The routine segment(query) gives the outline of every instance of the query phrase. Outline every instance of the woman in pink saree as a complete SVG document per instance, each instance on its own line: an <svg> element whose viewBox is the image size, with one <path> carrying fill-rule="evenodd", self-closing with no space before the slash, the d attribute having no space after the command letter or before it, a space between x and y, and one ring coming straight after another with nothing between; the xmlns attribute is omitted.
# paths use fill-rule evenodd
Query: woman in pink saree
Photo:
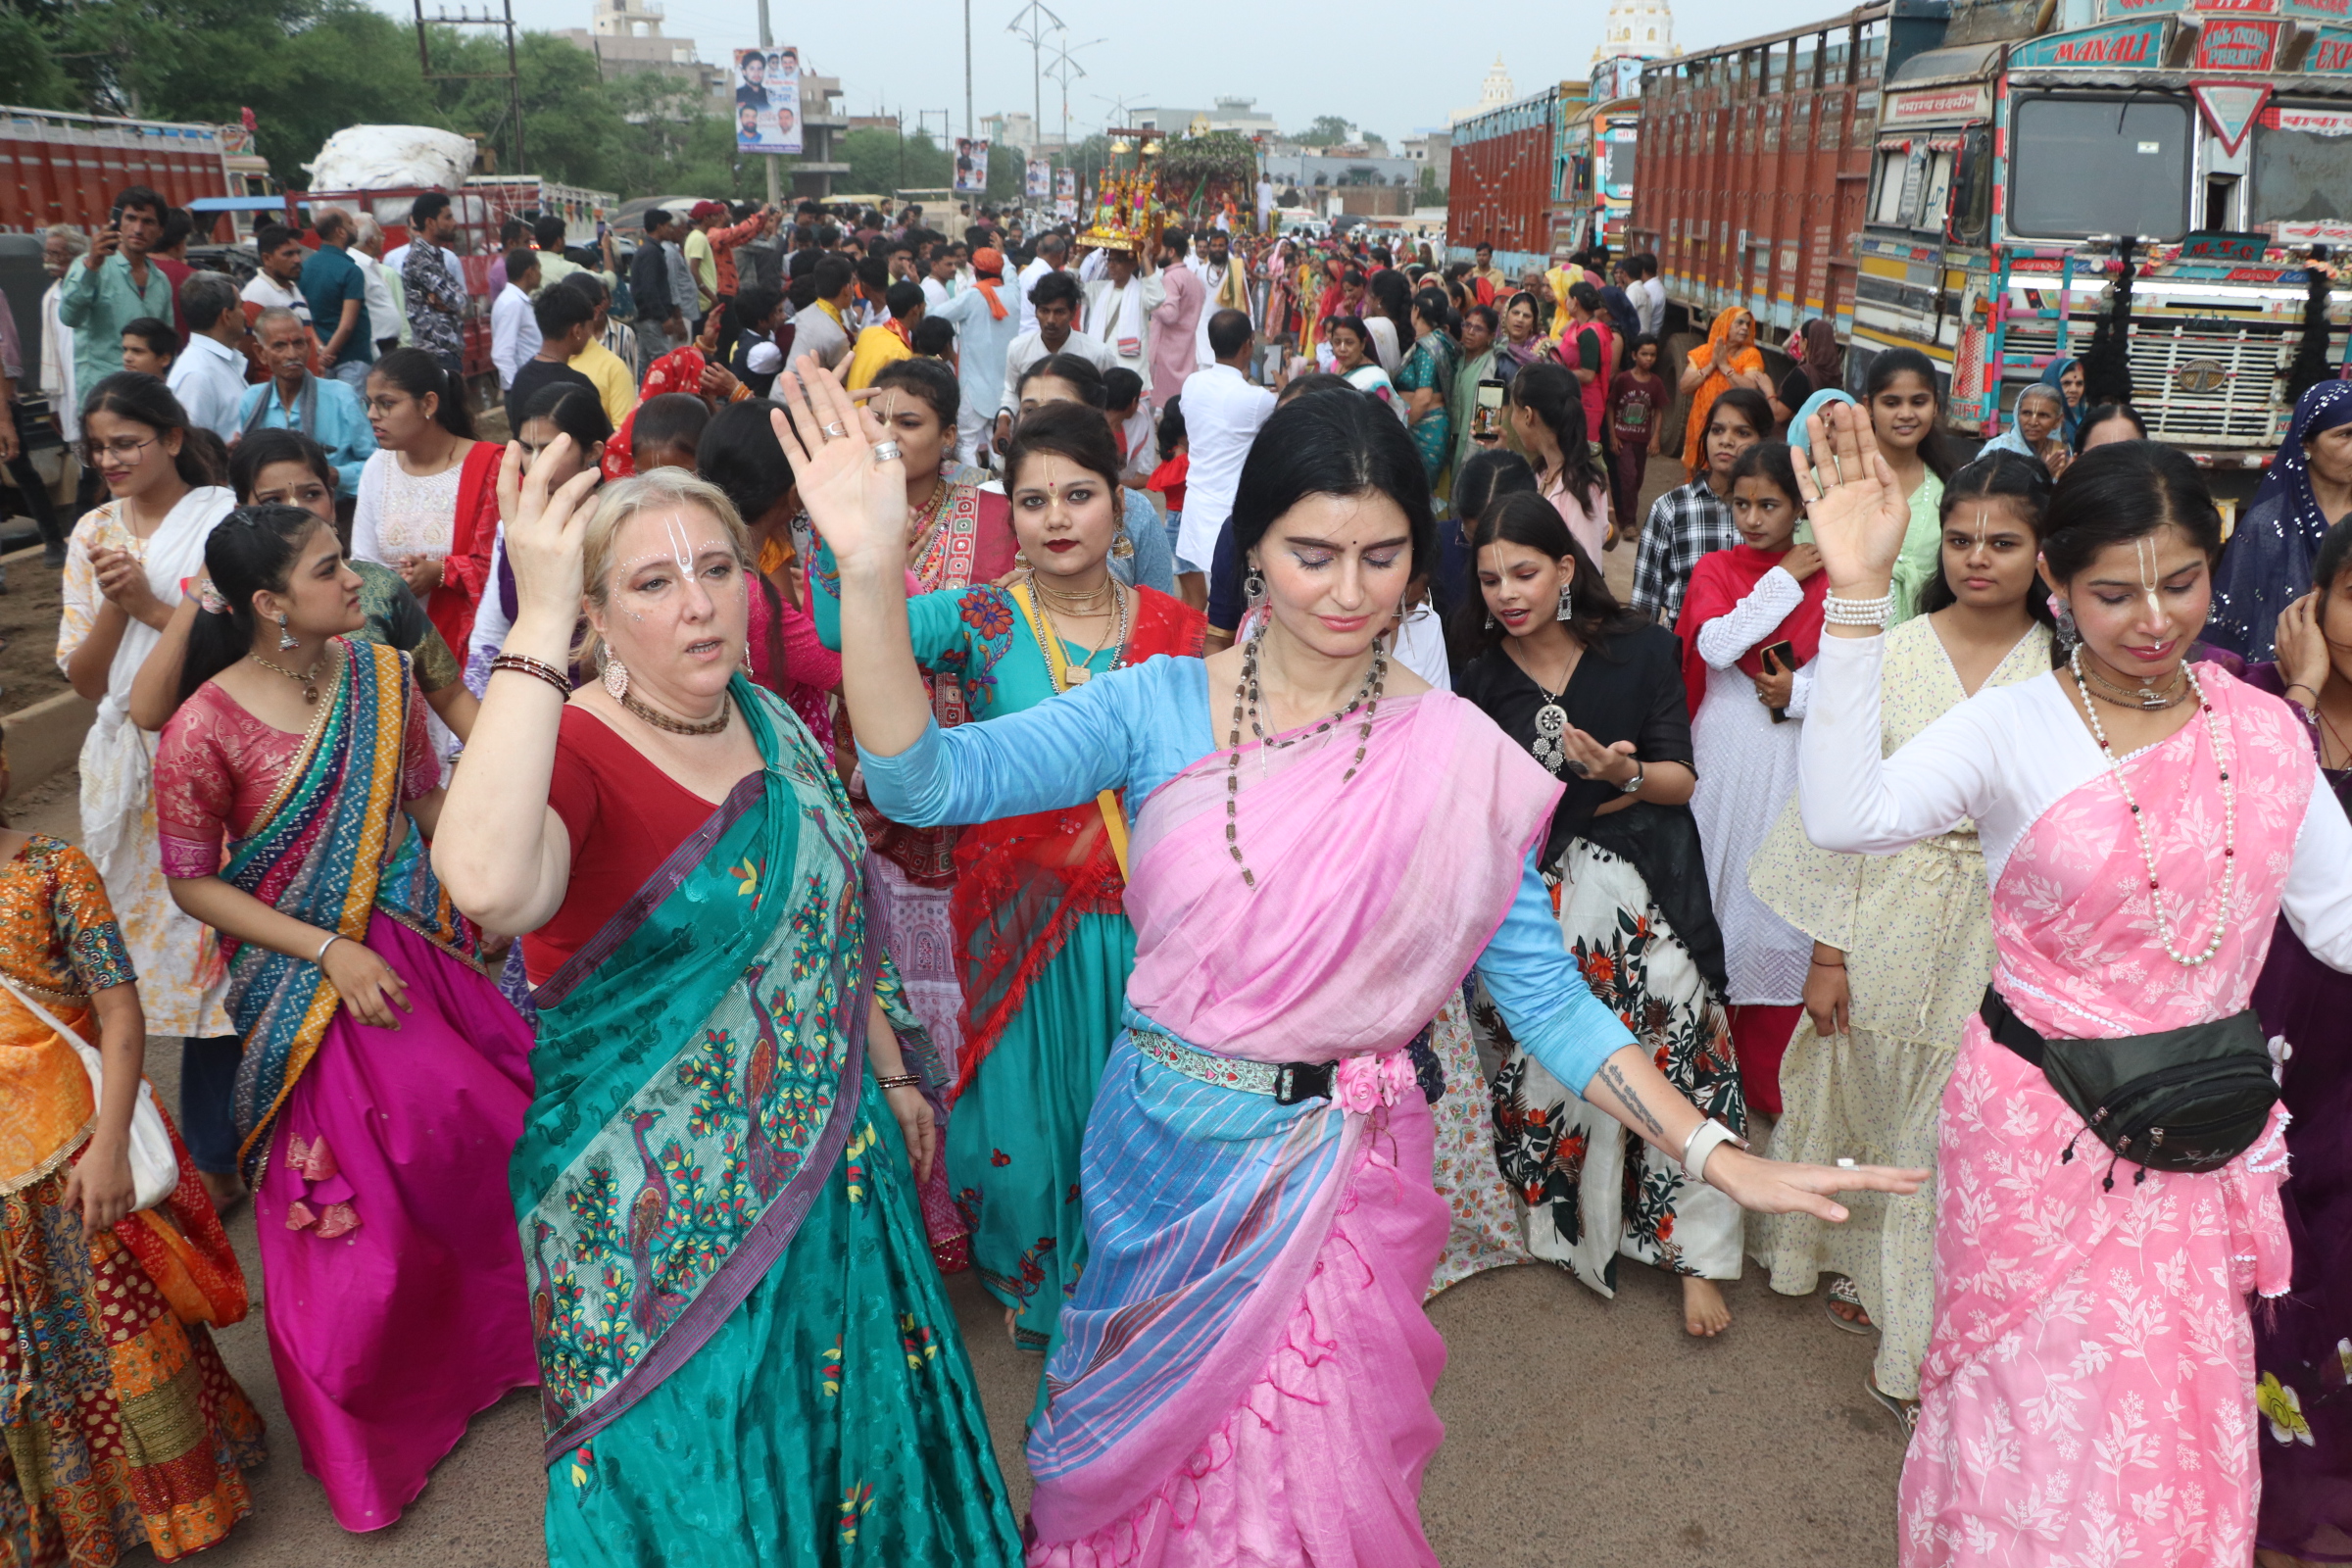
<svg viewBox="0 0 2352 1568"><path fill-rule="evenodd" d="M1747 1206L1842 1216L1834 1189L1910 1190L1922 1174L1776 1165L1747 1154L1666 1083L1563 952L1532 853L1558 796L1557 783L1476 709L1389 665L1382 642L1435 538L1426 477L1408 436L1386 411L1351 393L1301 398L1275 414L1244 466L1235 537L1269 612L1248 642L1206 662L1157 658L1008 717L943 730L931 719L908 644L896 459L826 373L801 362L821 413L785 388L797 427L778 421L811 514L839 562L846 685L869 793L886 815L914 824L961 822L1077 804L1117 789L1134 831L1126 904L1139 937L1123 1034L1108 1060L1087 1132L1080 1177L1091 1254L1048 1353L1045 1407L1032 1423L1030 1563L1087 1565L1434 1564L1417 1517L1419 1480L1443 1434L1430 1401L1445 1350L1420 1306L1448 1231L1447 1205L1433 1191L1431 1114L1405 1047L1475 963L1528 1049L1595 1102Z"/></svg>
<svg viewBox="0 0 2352 1568"><path fill-rule="evenodd" d="M2144 1561L2174 1568L2240 1568L2251 1558L2259 1478L2250 1297L2284 1292L2291 1262L2277 1191L2286 1164L2280 1110L2214 1169L2150 1169L2109 1151L2019 1044L2041 1050L2219 1024L2246 1010L2279 913L2320 960L2352 969L2352 826L2319 781L2311 750L2285 704L2185 656L2207 614L2220 519L2192 464L2152 442L2116 443L2076 462L2057 488L2043 535L2042 566L2077 645L2067 667L2031 681L1980 691L1881 762L1876 626L1909 511L1866 425L1837 410L1815 422L1813 450L1837 461L1801 477L1833 588L1802 753L1800 802L1807 834L1828 850L1885 854L1974 817L1987 858L1997 961L1982 1014L1971 1021L1941 1105L1935 1321L1899 1499L1903 1568Z"/></svg>

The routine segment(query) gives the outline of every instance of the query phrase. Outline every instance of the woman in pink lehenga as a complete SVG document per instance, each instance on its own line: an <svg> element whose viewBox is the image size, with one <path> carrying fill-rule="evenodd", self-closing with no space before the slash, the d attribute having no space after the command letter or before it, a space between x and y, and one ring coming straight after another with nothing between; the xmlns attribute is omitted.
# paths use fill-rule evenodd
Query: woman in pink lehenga
<svg viewBox="0 0 2352 1568"><path fill-rule="evenodd" d="M1982 1015L1970 1023L1941 1108L1935 1322L1899 1500L1904 1568L2141 1562L2183 1568L2240 1568L2250 1559L2259 1477L2250 1295L2284 1292L2291 1262L2277 1191L2285 1165L2281 1113L2246 1120L2239 1152L2206 1170L2146 1168L2111 1152L2025 1054L2235 1021L2246 1010L2279 913L2324 963L2352 969L2352 825L2319 783L2311 749L2285 704L2185 656L2207 614L2220 519L2192 464L2152 442L2116 443L2078 460L2056 488L2041 559L2078 645L2066 669L1977 694L1881 763L1876 625L1908 510L1866 426L1836 410L1815 422L1813 450L1836 459L1804 479L1833 590L1802 754L1800 801L1808 835L1828 850L1884 854L1975 818L1990 874L1996 964Z"/></svg>
<svg viewBox="0 0 2352 1568"><path fill-rule="evenodd" d="M1443 1434L1430 1400L1445 1349L1420 1305L1447 1236L1448 1208L1433 1190L1431 1112L1404 1048L1474 963L1525 1048L1566 1083L1747 1207L1844 1216L1825 1196L1839 1187L1912 1191L1924 1174L1777 1165L1747 1154L1662 1077L1563 952L1534 855L1560 786L1473 706L1388 665L1380 645L1436 536L1425 470L1399 422L1353 393L1303 397L1273 415L1245 464L1233 515L1236 539L1269 612L1245 644L1205 661L1153 658L1018 713L945 730L934 721L911 653L905 606L905 507L893 448L813 360L801 361L820 414L780 382L803 436L783 432L810 514L838 561L847 698L872 801L894 819L926 825L1074 807L1116 789L1134 830L1127 900L1138 937L1124 1030L1106 1064L1085 1139L1081 1180L1090 1261L1058 1325L1027 1451L1036 1480L1029 1560L1035 1564L1365 1568L1435 1563L1417 1518L1419 1480ZM1022 496L1058 532L1063 474Z"/></svg>

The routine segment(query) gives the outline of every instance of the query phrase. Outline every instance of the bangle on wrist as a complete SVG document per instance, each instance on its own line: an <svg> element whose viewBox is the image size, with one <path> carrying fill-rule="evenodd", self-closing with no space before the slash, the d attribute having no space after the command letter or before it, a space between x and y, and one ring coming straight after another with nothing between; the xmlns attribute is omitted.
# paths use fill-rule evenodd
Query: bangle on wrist
<svg viewBox="0 0 2352 1568"><path fill-rule="evenodd" d="M1891 616L1894 601L1891 591L1871 599L1841 599L1834 589L1824 598L1824 620L1826 624L1855 626L1883 626Z"/></svg>
<svg viewBox="0 0 2352 1568"><path fill-rule="evenodd" d="M2312 699L2312 706L2316 707L2320 695L2317 689L2308 683L2298 681L2289 683L2283 688L2283 694L2289 694L2298 689L2304 690L2310 694Z"/></svg>
<svg viewBox="0 0 2352 1568"><path fill-rule="evenodd" d="M902 1088L921 1088L921 1080L919 1075L911 1073L904 1073L897 1075L877 1076L876 1082L878 1087L886 1092Z"/></svg>
<svg viewBox="0 0 2352 1568"><path fill-rule="evenodd" d="M324 956L334 944L345 939L339 931L329 935L318 947L313 960L315 965L322 965Z"/></svg>
<svg viewBox="0 0 2352 1568"><path fill-rule="evenodd" d="M1686 1177L1693 1182L1704 1182L1703 1174L1708 1157L1717 1148L1725 1144L1731 1144L1744 1151L1748 1144L1721 1122L1711 1118L1701 1122L1686 1140L1681 1160Z"/></svg>
<svg viewBox="0 0 2352 1568"><path fill-rule="evenodd" d="M1838 969L1846 968L1846 962L1842 959L1833 962L1819 958L1809 960L1812 966Z"/></svg>

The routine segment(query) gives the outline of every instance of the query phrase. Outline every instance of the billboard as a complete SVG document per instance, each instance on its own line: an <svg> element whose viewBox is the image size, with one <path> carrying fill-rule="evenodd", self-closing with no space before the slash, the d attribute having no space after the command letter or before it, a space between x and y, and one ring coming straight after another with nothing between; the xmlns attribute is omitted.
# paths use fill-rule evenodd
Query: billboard
<svg viewBox="0 0 2352 1568"><path fill-rule="evenodd" d="M1075 219L1077 210L1076 195L1076 173L1074 170L1066 167L1055 171L1056 215L1065 220Z"/></svg>
<svg viewBox="0 0 2352 1568"><path fill-rule="evenodd" d="M1054 172L1049 160L1034 158L1027 163L1025 193L1027 197L1036 200L1049 199L1053 192Z"/></svg>
<svg viewBox="0 0 2352 1568"><path fill-rule="evenodd" d="M986 194L989 171L990 141L985 138L957 138L955 143L956 153L954 187L959 193Z"/></svg>
<svg viewBox="0 0 2352 1568"><path fill-rule="evenodd" d="M798 92L799 60L796 46L772 46L764 48L741 48L734 51L736 88L735 92L736 143L739 152L798 155L804 150Z"/></svg>

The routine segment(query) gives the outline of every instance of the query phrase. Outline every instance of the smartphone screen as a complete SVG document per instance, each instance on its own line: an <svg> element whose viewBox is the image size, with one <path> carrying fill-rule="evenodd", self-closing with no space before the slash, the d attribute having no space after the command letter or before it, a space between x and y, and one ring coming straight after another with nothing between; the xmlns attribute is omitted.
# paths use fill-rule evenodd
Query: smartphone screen
<svg viewBox="0 0 2352 1568"><path fill-rule="evenodd" d="M1500 411L1503 404L1505 388L1504 383L1496 379L1486 379L1479 382L1473 416L1472 432L1473 436L1491 436L1499 434Z"/></svg>

